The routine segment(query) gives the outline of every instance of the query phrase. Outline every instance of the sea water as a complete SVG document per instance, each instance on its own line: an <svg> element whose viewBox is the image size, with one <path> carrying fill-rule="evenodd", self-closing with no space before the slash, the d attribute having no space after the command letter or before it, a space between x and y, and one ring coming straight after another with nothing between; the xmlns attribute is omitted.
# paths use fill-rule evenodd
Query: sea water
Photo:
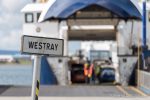
<svg viewBox="0 0 150 100"><path fill-rule="evenodd" d="M19 86L17 85L26 86L30 86L32 83L32 74L33 68L32 70L32 65L28 65L12 64L13 65L9 64L5 65L6 64L1 64L0 67L0 84L1 86L6 85L10 85Z"/></svg>

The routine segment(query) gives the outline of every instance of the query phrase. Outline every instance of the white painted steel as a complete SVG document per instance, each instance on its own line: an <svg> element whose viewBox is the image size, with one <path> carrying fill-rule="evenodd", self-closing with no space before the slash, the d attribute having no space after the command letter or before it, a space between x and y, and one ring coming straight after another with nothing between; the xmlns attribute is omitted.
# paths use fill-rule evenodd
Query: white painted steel
<svg viewBox="0 0 150 100"><path fill-rule="evenodd" d="M34 4L36 3L30 3L32 4L28 4L20 11L24 13L29 12L27 13L32 12L41 12L42 11L44 6L46 5L42 3L38 3Z"/></svg>

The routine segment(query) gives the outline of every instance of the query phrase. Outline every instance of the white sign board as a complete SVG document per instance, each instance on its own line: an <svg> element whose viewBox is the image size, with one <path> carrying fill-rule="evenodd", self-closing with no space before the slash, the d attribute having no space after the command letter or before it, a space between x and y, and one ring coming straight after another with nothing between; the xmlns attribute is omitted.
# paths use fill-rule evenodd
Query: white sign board
<svg viewBox="0 0 150 100"><path fill-rule="evenodd" d="M63 39L48 38L44 37L40 37L30 36L24 35L22 38L22 53L35 54L44 55L59 56L63 56L64 43Z"/></svg>

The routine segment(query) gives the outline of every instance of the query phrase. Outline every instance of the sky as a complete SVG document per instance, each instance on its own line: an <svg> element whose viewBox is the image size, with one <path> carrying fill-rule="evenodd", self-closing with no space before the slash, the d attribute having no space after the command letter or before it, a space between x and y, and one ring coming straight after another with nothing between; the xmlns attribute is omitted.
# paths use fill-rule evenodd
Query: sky
<svg viewBox="0 0 150 100"><path fill-rule="evenodd" d="M22 27L23 17L21 12L20 12L21 10L26 4L31 2L33 0L0 0L0 43L1 41L0 46L0 50L20 50L21 39Z"/></svg>
<svg viewBox="0 0 150 100"><path fill-rule="evenodd" d="M27 4L32 2L32 0L0 0L0 43L1 41L0 46L0 50L15 50L20 51L21 46L21 42L22 28L23 16L21 12L20 12L23 7ZM77 51L76 50L80 48L80 43L72 42L70 43L69 44L69 49L70 47L69 51L73 53ZM72 48L77 48L75 49Z"/></svg>

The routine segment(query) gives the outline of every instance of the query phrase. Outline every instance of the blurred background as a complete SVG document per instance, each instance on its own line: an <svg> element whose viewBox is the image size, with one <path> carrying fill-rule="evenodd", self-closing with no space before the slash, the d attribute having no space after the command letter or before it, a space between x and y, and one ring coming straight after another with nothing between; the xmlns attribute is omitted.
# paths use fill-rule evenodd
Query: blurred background
<svg viewBox="0 0 150 100"><path fill-rule="evenodd" d="M0 85L25 85L29 85L31 84L32 76L32 64L31 57L27 55L21 55L20 50L21 39L22 27L22 22L23 24L22 18L23 20L22 14L20 11L26 4L32 2L32 0L0 0L0 43L1 41L0 46Z"/></svg>

